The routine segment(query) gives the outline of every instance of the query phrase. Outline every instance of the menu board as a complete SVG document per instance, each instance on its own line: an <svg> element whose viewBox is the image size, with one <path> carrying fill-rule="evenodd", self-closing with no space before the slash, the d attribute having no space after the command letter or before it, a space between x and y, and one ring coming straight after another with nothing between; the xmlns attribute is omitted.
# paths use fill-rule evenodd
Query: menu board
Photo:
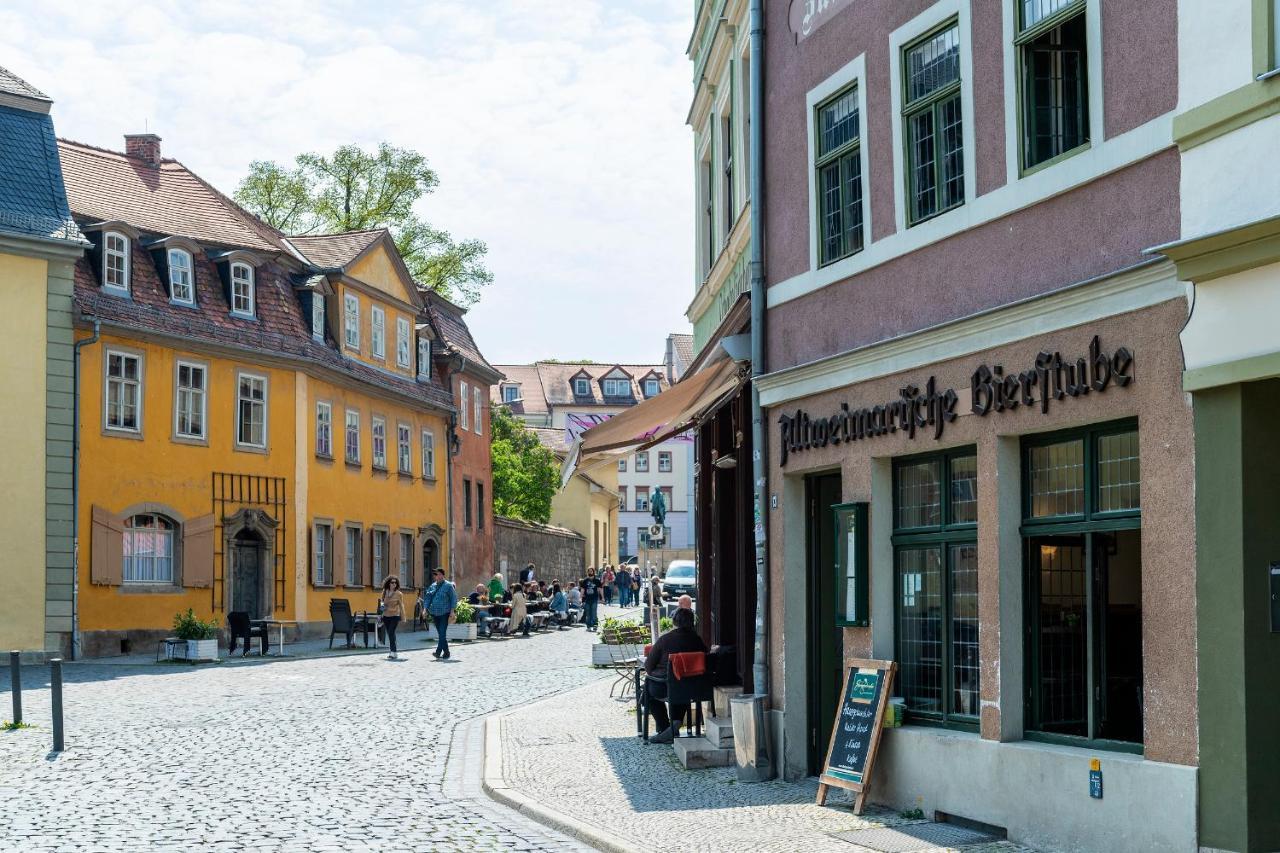
<svg viewBox="0 0 1280 853"><path fill-rule="evenodd" d="M817 802L824 805L830 787L842 787L856 792L854 811L861 814L865 794L881 734L884 712L897 664L891 661L853 660L845 676L838 711L820 781Z"/></svg>

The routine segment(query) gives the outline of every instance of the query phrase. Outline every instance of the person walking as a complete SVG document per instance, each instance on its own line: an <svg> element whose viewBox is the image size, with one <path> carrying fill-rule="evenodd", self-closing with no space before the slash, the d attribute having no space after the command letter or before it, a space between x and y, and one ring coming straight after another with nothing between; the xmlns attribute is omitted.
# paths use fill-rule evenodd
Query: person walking
<svg viewBox="0 0 1280 853"><path fill-rule="evenodd" d="M611 605L613 597L614 583L616 579L616 575L611 565L605 564L602 576L602 589L604 597L604 601L606 605Z"/></svg>
<svg viewBox="0 0 1280 853"><path fill-rule="evenodd" d="M588 567L587 576L578 581L582 593L584 608L584 620L588 631L595 632L598 621L597 614L601 593L601 581L596 575L596 567Z"/></svg>
<svg viewBox="0 0 1280 853"><path fill-rule="evenodd" d="M625 608L630 604L631 582L631 575L625 564L618 569L615 578L615 584L618 594L618 600L619 606Z"/></svg>
<svg viewBox="0 0 1280 853"><path fill-rule="evenodd" d="M400 660L398 654L396 632L404 613L404 607L403 596L400 590L400 580L394 576L390 576L384 581L382 595L380 599L383 627L385 631L390 651L386 659L394 661Z"/></svg>
<svg viewBox="0 0 1280 853"><path fill-rule="evenodd" d="M511 590L511 613L508 631L514 634L518 628L525 637L529 637L529 618L527 614L527 598L524 586L517 583Z"/></svg>
<svg viewBox="0 0 1280 853"><path fill-rule="evenodd" d="M436 568L433 573L433 582L424 594L428 614L431 616L438 638L437 648L432 655L438 659L450 659L450 653L447 637L447 629L458 602L457 593L452 583L446 580L443 568Z"/></svg>

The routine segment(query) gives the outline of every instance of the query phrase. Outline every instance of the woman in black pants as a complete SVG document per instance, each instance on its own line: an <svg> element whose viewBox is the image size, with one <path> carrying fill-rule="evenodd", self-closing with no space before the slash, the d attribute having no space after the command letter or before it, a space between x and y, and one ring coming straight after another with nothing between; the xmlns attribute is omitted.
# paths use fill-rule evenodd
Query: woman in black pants
<svg viewBox="0 0 1280 853"><path fill-rule="evenodd" d="M403 598L398 577L390 576L384 581L381 601L383 626L385 630L390 650L387 660L399 660L397 648L396 631L403 616L404 609Z"/></svg>

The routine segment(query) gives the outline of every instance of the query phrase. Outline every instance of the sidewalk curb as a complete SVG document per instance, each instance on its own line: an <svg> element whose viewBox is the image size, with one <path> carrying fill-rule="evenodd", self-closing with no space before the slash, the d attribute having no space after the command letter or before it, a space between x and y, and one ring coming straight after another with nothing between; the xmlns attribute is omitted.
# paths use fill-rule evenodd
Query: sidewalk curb
<svg viewBox="0 0 1280 853"><path fill-rule="evenodd" d="M564 833L595 848L613 853L641 853L640 849L608 836L600 829L556 810L545 806L510 787L502 776L501 747L501 728L508 711L487 717L485 721L482 784L483 791L495 800L544 825Z"/></svg>

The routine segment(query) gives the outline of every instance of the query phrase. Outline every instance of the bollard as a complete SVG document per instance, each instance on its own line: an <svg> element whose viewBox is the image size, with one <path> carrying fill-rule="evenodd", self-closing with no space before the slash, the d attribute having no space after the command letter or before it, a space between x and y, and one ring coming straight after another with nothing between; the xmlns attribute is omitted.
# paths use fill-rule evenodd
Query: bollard
<svg viewBox="0 0 1280 853"><path fill-rule="evenodd" d="M62 752L64 748L63 729L62 676L62 658L54 658L50 661L51 669L52 715L53 735L53 752L58 753Z"/></svg>
<svg viewBox="0 0 1280 853"><path fill-rule="evenodd" d="M21 671L19 650L10 651L10 664L11 686L13 717L12 722L15 726L22 723Z"/></svg>

